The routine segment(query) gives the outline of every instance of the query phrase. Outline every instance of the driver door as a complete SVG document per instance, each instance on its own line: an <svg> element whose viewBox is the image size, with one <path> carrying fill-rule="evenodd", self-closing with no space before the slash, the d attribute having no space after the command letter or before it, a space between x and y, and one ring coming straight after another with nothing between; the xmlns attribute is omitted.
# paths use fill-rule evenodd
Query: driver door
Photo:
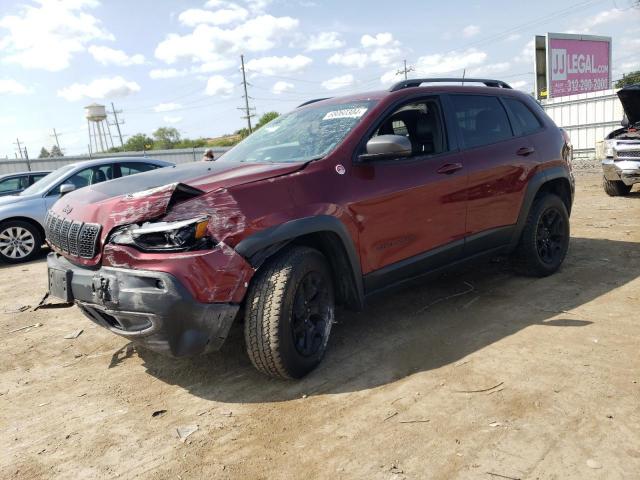
<svg viewBox="0 0 640 480"><path fill-rule="evenodd" d="M402 105L384 119L373 135L391 134L407 136L412 143L412 156L363 162L354 165L354 177L358 191L358 200L351 204L350 208L361 222L360 241L361 256L366 290L372 291L459 258L463 249L467 203L466 194L466 178L463 155L451 147L456 141L449 135L442 106L438 97L429 97Z"/></svg>

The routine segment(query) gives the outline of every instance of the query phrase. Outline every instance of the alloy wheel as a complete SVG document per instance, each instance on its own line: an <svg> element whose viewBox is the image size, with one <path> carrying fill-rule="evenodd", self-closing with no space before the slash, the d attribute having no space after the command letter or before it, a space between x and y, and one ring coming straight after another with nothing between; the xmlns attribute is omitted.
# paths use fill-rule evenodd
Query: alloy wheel
<svg viewBox="0 0 640 480"><path fill-rule="evenodd" d="M294 299L291 325L294 344L296 350L302 357L309 357L316 354L322 347L326 340L330 329L330 325L333 320L333 312L330 291L326 281L320 273L313 271L304 276L298 287Z"/></svg>
<svg viewBox="0 0 640 480"><path fill-rule="evenodd" d="M539 257L546 264L554 264L561 257L566 240L566 227L563 217L557 209L552 207L544 211L538 223L536 233L536 246Z"/></svg>
<svg viewBox="0 0 640 480"><path fill-rule="evenodd" d="M11 259L21 259L27 257L35 249L35 239L32 233L25 228L17 226L11 226L0 232L0 253L4 256Z"/></svg>

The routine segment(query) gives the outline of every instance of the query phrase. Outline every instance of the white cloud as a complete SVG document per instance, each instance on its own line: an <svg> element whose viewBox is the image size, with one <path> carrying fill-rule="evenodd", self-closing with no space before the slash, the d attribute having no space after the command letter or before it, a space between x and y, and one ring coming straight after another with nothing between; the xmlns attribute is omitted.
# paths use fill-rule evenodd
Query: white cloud
<svg viewBox="0 0 640 480"><path fill-rule="evenodd" d="M310 51L327 50L340 48L344 46L345 42L340 39L340 34L337 32L323 32L317 35L311 35L307 43L306 51Z"/></svg>
<svg viewBox="0 0 640 480"><path fill-rule="evenodd" d="M64 1L48 0L39 0L36 6L23 6L18 14L5 16L0 19L0 50L4 62L17 64L25 68L41 69L51 71L59 71L68 67L73 56L85 50L87 43L96 40L114 40L113 35L104 29L97 18L85 10L100 5L97 0L68 0ZM2 35L2 29L7 31L6 35Z"/></svg>
<svg viewBox="0 0 640 480"><path fill-rule="evenodd" d="M76 101L82 99L100 99L124 97L133 93L140 91L140 86L135 82L126 80L120 76L116 76L111 78L103 78L97 79L87 84L75 83L58 91L58 96L62 97L69 101Z"/></svg>
<svg viewBox="0 0 640 480"><path fill-rule="evenodd" d="M479 67L471 69L467 71L467 76L472 77L476 77L489 76L498 74L509 71L512 65L508 62L500 62L498 63L483 65Z"/></svg>
<svg viewBox="0 0 640 480"><path fill-rule="evenodd" d="M234 84L229 81L221 75L212 75L208 80L207 85L205 91L206 94L212 96L220 95L224 96L228 96L232 94L234 89Z"/></svg>
<svg viewBox="0 0 640 480"><path fill-rule="evenodd" d="M434 54L421 57L417 60L415 67L416 71L419 75L438 75L458 71L468 68L480 65L485 61L487 54L474 48L470 48L463 52L457 52L453 51L445 54Z"/></svg>
<svg viewBox="0 0 640 480"><path fill-rule="evenodd" d="M336 77L335 77L322 82L321 84L325 89L330 90L334 90L344 88L350 86L354 83L354 76L351 74L348 74Z"/></svg>
<svg viewBox="0 0 640 480"><path fill-rule="evenodd" d="M381 47L389 45L394 45L398 43L393 39L393 34L386 32L384 33L379 33L374 36L366 34L361 37L361 45L366 48L373 47Z"/></svg>
<svg viewBox="0 0 640 480"><path fill-rule="evenodd" d="M0 94L25 94L30 93L30 90L25 86L17 81L13 79L0 79Z"/></svg>
<svg viewBox="0 0 640 480"><path fill-rule="evenodd" d="M613 8L613 9L602 11L595 15L588 18L581 22L577 28L583 31L587 31L596 26L625 19L628 15L633 15L633 11L627 11L627 9L623 9Z"/></svg>
<svg viewBox="0 0 640 480"><path fill-rule="evenodd" d="M230 3L221 9L214 11L199 9L189 9L182 12L178 18L183 25L190 26L195 26L200 24L223 25L245 20L248 16L249 12L244 8L236 4Z"/></svg>
<svg viewBox="0 0 640 480"><path fill-rule="evenodd" d="M528 63L533 64L535 56L535 39L530 39L532 40L528 41L522 49L519 55L514 58L514 61L522 63Z"/></svg>
<svg viewBox="0 0 640 480"><path fill-rule="evenodd" d="M463 28L462 33L464 37L468 38L472 37L476 35L480 32L480 27L471 24Z"/></svg>
<svg viewBox="0 0 640 480"><path fill-rule="evenodd" d="M524 88L528 86L528 82L523 80L518 80L520 81L511 82L510 85L513 89L523 90L524 91L529 91L533 89L529 88Z"/></svg>
<svg viewBox="0 0 640 480"><path fill-rule="evenodd" d="M180 123L178 122L182 121L183 117L175 116L164 116L163 119L164 122L171 124Z"/></svg>
<svg viewBox="0 0 640 480"><path fill-rule="evenodd" d="M143 55L139 54L129 55L123 51L104 46L90 45L87 51L93 56L95 60L104 65L109 65L126 66L143 64L145 60Z"/></svg>
<svg viewBox="0 0 640 480"><path fill-rule="evenodd" d="M331 64L343 66L350 68L362 68L368 64L369 60L369 56L365 53L351 50L343 53L336 53L328 59L328 63Z"/></svg>
<svg viewBox="0 0 640 480"><path fill-rule="evenodd" d="M219 27L202 24L196 26L192 32L186 35L170 34L158 44L155 50L156 58L170 64L182 59L205 63L211 63L219 61L226 56L246 51L252 52L265 51L274 47L284 35L296 29L299 23L297 19L289 17L276 17L269 15L261 15L233 28L225 29Z"/></svg>
<svg viewBox="0 0 640 480"><path fill-rule="evenodd" d="M505 40L509 42L517 40L521 38L521 35L516 33L514 33L507 36Z"/></svg>
<svg viewBox="0 0 640 480"><path fill-rule="evenodd" d="M152 69L149 73L150 79L164 79L180 77L187 75L189 71L185 69L180 70L173 68L167 69Z"/></svg>
<svg viewBox="0 0 640 480"><path fill-rule="evenodd" d="M273 75L296 72L303 69L312 63L312 59L306 56L301 55L297 55L294 57L283 56L279 57L275 56L253 59L246 63L246 71L254 73L259 73L267 75Z"/></svg>
<svg viewBox="0 0 640 480"><path fill-rule="evenodd" d="M280 94L287 91L294 89L294 84L284 81L278 81L273 85L272 89L272 93L276 94Z"/></svg>
<svg viewBox="0 0 640 480"><path fill-rule="evenodd" d="M161 103L155 106L154 109L155 112L169 112L177 109L181 107L182 105L178 103L168 102L170 103Z"/></svg>
<svg viewBox="0 0 640 480"><path fill-rule="evenodd" d="M400 42L394 39L392 34L388 33L379 33L374 36L366 34L361 37L361 44L363 48L357 49L353 48L345 51L333 54L328 60L328 64L338 65L350 68L363 68L368 65L375 64L384 67L396 62L401 57L402 53L400 46Z"/></svg>

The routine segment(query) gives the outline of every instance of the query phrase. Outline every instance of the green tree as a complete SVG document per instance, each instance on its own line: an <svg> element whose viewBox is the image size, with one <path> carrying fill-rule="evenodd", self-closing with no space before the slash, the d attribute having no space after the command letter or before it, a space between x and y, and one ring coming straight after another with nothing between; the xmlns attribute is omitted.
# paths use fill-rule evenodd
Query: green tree
<svg viewBox="0 0 640 480"><path fill-rule="evenodd" d="M640 69L626 74L623 74L623 78L619 80L615 83L615 88L621 88L625 86L636 84L640 84Z"/></svg>
<svg viewBox="0 0 640 480"><path fill-rule="evenodd" d="M154 140L147 135L142 133L138 133L130 137L126 142L124 146L124 151L140 151L147 150L153 148Z"/></svg>
<svg viewBox="0 0 640 480"><path fill-rule="evenodd" d="M48 150L44 147L42 147L39 155L38 158L48 158L51 156Z"/></svg>
<svg viewBox="0 0 640 480"><path fill-rule="evenodd" d="M203 138L189 139L185 138L174 144L173 148L178 148L176 149L185 148L197 148L207 146L207 140Z"/></svg>
<svg viewBox="0 0 640 480"><path fill-rule="evenodd" d="M50 157L60 157L64 156L62 152L58 146L57 145L53 145L50 151Z"/></svg>
<svg viewBox="0 0 640 480"><path fill-rule="evenodd" d="M180 140L180 134L176 128L170 127L160 127L153 133L154 143L154 149L169 149L173 148Z"/></svg>
<svg viewBox="0 0 640 480"><path fill-rule="evenodd" d="M261 116L257 124L255 125L254 130L256 130L278 117L280 115L279 113L274 111L269 111L271 112L267 112Z"/></svg>

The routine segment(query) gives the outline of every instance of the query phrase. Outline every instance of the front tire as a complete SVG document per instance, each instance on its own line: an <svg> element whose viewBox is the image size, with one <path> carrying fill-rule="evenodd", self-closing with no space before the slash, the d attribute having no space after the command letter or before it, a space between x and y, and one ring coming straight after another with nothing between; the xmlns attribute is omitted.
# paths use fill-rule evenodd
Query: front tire
<svg viewBox="0 0 640 480"><path fill-rule="evenodd" d="M30 223L16 220L5 222L0 225L0 261L12 264L20 263L30 261L39 254L43 241L42 237L38 228Z"/></svg>
<svg viewBox="0 0 640 480"><path fill-rule="evenodd" d="M293 247L277 254L260 268L253 279L247 298L245 313L245 338L248 355L255 367L264 374L277 378L288 379L301 378L314 369L324 357L334 316L334 294L332 278L325 258L319 251L305 247Z"/></svg>
<svg viewBox="0 0 640 480"><path fill-rule="evenodd" d="M627 186L624 182L620 181L610 181L603 177L603 187L605 192L610 196L625 196L629 194L633 186Z"/></svg>
<svg viewBox="0 0 640 480"><path fill-rule="evenodd" d="M544 277L555 273L563 262L568 250L570 235L569 217L565 203L555 194L544 194L535 199L530 211L517 248L514 254L514 265L517 272L524 275L538 277Z"/></svg>

